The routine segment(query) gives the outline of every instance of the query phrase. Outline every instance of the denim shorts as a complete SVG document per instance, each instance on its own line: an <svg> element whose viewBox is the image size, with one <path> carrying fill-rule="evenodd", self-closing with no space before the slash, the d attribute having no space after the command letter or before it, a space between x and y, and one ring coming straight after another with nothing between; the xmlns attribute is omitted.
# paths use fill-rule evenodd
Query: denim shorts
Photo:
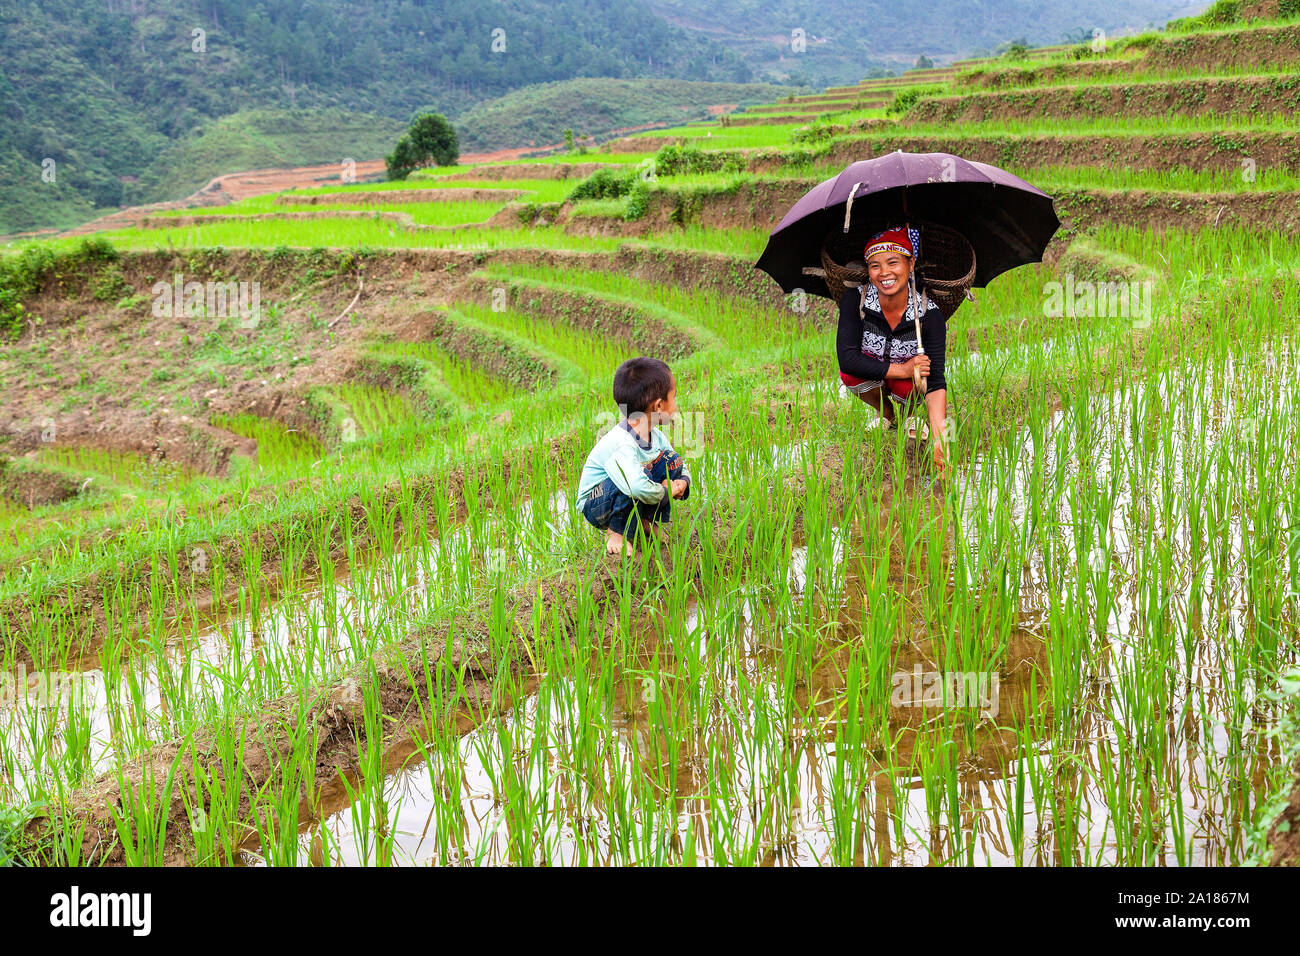
<svg viewBox="0 0 1300 956"><path fill-rule="evenodd" d="M622 492L611 479L606 478L588 493L580 504L583 516L593 526L602 530L611 530L623 536L634 533L638 521L660 524L670 522L672 498L666 497L656 503L639 502ZM648 478L657 483L680 476L683 468L680 458L672 453L664 453L644 465Z"/></svg>

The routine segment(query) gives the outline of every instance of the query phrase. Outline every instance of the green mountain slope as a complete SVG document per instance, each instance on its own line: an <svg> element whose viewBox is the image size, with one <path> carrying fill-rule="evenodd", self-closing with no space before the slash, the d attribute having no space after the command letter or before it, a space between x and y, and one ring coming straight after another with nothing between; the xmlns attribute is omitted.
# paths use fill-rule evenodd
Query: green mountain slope
<svg viewBox="0 0 1300 956"><path fill-rule="evenodd" d="M111 207L179 196L165 189L202 180L211 169L185 174L153 167L168 147L223 116L252 109L338 109L382 115L405 123L417 107L433 107L451 116L522 86L583 76L645 77L744 82L752 73L738 57L703 36L666 23L637 0L465 0L155 0L8 0L0 6L0 157L19 183L30 182L45 160L54 161L59 181L80 196L83 207ZM5 197L0 203L0 233L64 222L73 205L44 191ZM359 158L376 158L392 147L392 141L348 150ZM214 143L227 132L218 128L201 135Z"/></svg>
<svg viewBox="0 0 1300 956"><path fill-rule="evenodd" d="M1189 13L1189 0L1075 0L1065 3L1037 0L646 0L646 5L677 26L701 32L743 57L762 80L830 85L854 82L882 67L910 67L920 54L948 59L985 53L1014 38L1032 45L1053 44L1101 29L1111 34L1163 24L1168 18ZM804 50L796 52L792 42L795 28L804 32Z"/></svg>
<svg viewBox="0 0 1300 956"><path fill-rule="evenodd" d="M392 118L334 110L251 110L225 117L168 147L141 177L139 184L142 194L160 198L188 195L216 176L235 170L340 162L345 158L372 159L386 154L405 129L406 124Z"/></svg>
<svg viewBox="0 0 1300 956"><path fill-rule="evenodd" d="M791 92L792 88L761 84L733 84L664 80L629 80L588 78L539 85L516 91L476 107L458 117L455 124L463 152L484 151L534 144L540 146L560 141L565 128L599 137L618 128L658 122L678 123L706 117L706 107L721 104L748 105L772 101Z"/></svg>

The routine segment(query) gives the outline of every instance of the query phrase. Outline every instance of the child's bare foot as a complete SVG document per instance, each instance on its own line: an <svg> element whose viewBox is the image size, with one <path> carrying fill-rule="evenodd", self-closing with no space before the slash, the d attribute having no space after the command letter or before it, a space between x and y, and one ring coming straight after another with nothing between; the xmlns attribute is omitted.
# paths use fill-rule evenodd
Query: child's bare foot
<svg viewBox="0 0 1300 956"><path fill-rule="evenodd" d="M632 556L635 551L633 544L625 539L622 535L611 531L606 531L606 545L608 554L615 555L622 553L628 556Z"/></svg>

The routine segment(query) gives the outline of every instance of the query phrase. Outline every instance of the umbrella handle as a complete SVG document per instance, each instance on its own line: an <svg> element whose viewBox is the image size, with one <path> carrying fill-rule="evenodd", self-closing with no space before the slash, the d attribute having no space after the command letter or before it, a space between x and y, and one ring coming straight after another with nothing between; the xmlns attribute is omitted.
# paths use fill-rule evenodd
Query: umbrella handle
<svg viewBox="0 0 1300 956"><path fill-rule="evenodd" d="M927 377L922 376L918 368L914 367L913 374L913 382L915 387L919 390L922 395L926 395L928 382ZM915 321L917 339L918 355L924 355L925 353L921 338L920 320L918 316Z"/></svg>

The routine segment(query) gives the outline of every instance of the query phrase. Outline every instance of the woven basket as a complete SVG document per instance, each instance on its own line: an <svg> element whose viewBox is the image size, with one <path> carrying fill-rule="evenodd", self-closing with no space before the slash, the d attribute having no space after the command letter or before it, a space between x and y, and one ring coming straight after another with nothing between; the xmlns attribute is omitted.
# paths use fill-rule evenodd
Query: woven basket
<svg viewBox="0 0 1300 956"><path fill-rule="evenodd" d="M915 271L918 290L923 289L938 306L946 318L950 318L964 300L974 298L969 290L977 271L974 250L962 234L948 227L937 224L913 221L911 225L921 231L921 255ZM869 237L887 226L870 220L856 224L847 234L837 229L824 238L820 257L827 287L833 297L840 288L855 287L866 282L868 277L866 263L859 258Z"/></svg>

